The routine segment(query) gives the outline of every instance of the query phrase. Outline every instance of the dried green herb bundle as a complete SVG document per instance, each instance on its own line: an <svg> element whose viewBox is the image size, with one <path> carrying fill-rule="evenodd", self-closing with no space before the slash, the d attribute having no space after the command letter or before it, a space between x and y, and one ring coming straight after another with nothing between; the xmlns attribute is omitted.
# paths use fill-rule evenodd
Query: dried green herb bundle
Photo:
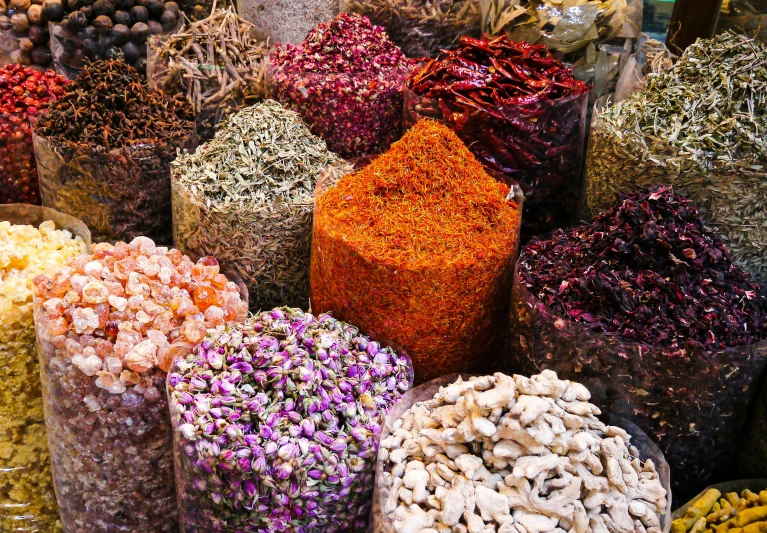
<svg viewBox="0 0 767 533"><path fill-rule="evenodd" d="M275 101L268 100L230 116L216 133L213 140L203 145L193 154L182 155L173 164L173 210L175 243L181 250L203 256L213 254L222 261L233 263L249 287L252 309L264 309L282 305L307 307L308 301L309 262L315 185L326 170L337 170L339 176L349 170L346 162L328 150L324 141L312 134L296 112L287 110Z"/></svg>
<svg viewBox="0 0 767 533"><path fill-rule="evenodd" d="M587 161L586 193L588 208L594 213L613 204L617 193L657 184L671 184L677 192L692 199L708 222L717 229L738 263L762 281L767 278L767 190L763 185L766 179L767 149L767 71L764 67L767 47L743 36L727 33L708 40L700 40L688 49L674 66L658 75L649 75L646 89L595 115Z"/></svg>
<svg viewBox="0 0 767 533"><path fill-rule="evenodd" d="M228 115L263 99L266 93L266 67L267 43L254 38L255 28L251 23L237 16L232 6L225 10L215 10L208 18L192 23L183 31L168 37L155 37L149 41L150 53L148 68L149 83L170 97L185 101L193 108L197 116L197 133L203 141L212 139L217 124Z"/></svg>

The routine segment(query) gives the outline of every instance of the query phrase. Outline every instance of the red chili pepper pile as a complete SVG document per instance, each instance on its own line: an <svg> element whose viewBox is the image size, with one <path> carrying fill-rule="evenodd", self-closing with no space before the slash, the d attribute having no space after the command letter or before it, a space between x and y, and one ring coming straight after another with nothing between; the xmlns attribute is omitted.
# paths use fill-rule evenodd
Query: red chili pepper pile
<svg viewBox="0 0 767 533"><path fill-rule="evenodd" d="M65 92L63 86L69 81L51 71L41 72L30 68L15 64L0 67L0 203L26 203L40 205L37 171L32 142L32 131L39 115L49 102L58 98Z"/></svg>
<svg viewBox="0 0 767 533"><path fill-rule="evenodd" d="M581 175L585 130L585 111L589 86L574 77L571 70L553 57L545 46L511 41L505 35L494 39L463 37L457 49L445 52L409 78L408 87L411 91L406 100L406 124L411 125L424 116L441 120L453 129L492 175L506 184L518 181L526 195L522 240L576 222L582 187Z"/></svg>

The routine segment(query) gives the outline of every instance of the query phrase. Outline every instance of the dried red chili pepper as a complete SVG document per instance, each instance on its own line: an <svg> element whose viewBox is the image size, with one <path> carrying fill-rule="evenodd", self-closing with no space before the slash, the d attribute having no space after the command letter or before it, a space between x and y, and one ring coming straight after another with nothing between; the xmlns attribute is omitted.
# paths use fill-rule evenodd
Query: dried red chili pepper
<svg viewBox="0 0 767 533"><path fill-rule="evenodd" d="M453 129L492 175L505 183L518 182L526 195L522 239L576 223L582 188L582 167L588 86L574 77L571 70L552 57L546 46L512 41L502 35L494 39L463 37L458 49L443 53L409 78L405 109L405 125L410 126L424 116L440 120Z"/></svg>

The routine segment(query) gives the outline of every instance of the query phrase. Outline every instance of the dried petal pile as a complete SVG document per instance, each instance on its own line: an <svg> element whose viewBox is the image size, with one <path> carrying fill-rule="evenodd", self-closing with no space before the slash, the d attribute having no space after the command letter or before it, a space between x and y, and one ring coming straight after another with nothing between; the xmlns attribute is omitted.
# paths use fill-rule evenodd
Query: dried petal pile
<svg viewBox="0 0 767 533"><path fill-rule="evenodd" d="M193 111L182 103L167 99L160 93L152 90L138 71L120 61L97 61L85 67L66 93L40 119L35 130L35 146L43 204L81 219L89 226L96 241L113 241L148 236L162 243L171 243L170 162L174 159L178 148L192 148L196 143Z"/></svg>
<svg viewBox="0 0 767 533"><path fill-rule="evenodd" d="M312 247L311 283L313 308L358 325L377 340L403 348L413 359L419 381L459 371L481 368L489 355L496 353L501 341L507 313L512 270L517 251L522 205L518 191L492 179L453 132L437 122L427 120L418 123L386 153L359 172L346 176L317 196Z"/></svg>
<svg viewBox="0 0 767 533"><path fill-rule="evenodd" d="M67 230L57 230L53 221L45 221L37 227L1 221L0 226L0 384L0 494L0 531L19 531L27 528L53 532L60 526L51 473L43 414L42 396L34 327L31 280L39 274L62 266L66 260L85 252L86 245L80 237L75 237ZM0 218L7 214L0 208Z"/></svg>
<svg viewBox="0 0 767 533"><path fill-rule="evenodd" d="M36 277L35 314L43 382L43 398L57 495L65 530L86 533L100 533L119 530L169 532L177 530L170 422L165 387L166 373L174 358L188 355L210 327L244 319L248 310L235 285L219 272L217 260L206 256L196 264L177 250L158 247L147 237L140 237L129 243L93 245L93 255L81 255L51 276Z"/></svg>
<svg viewBox="0 0 767 533"><path fill-rule="evenodd" d="M182 526L187 533L301 531L308 533L363 532L370 506L378 438L385 411L412 385L412 368L408 359L362 335L357 328L326 315L313 316L297 309L281 308L257 315L241 326L220 328L206 337L195 353L177 361L168 378L173 419Z"/></svg>
<svg viewBox="0 0 767 533"><path fill-rule="evenodd" d="M767 71L761 63L767 52L766 44L727 32L712 39L700 40L688 48L673 67L649 78L646 89L596 115L591 133L586 169L586 200L592 214L612 206L617 193L634 191L638 188L668 183L679 193L691 198L710 224L718 231L737 262L761 281L767 281L767 192L763 186L767 173L764 169L767 162Z"/></svg>
<svg viewBox="0 0 767 533"><path fill-rule="evenodd" d="M492 39L463 37L459 48L442 54L408 79L408 92L405 105L405 125L411 125L425 117L440 120L456 132L490 174L507 184L518 182L525 194L525 214L523 220L523 240L576 222L582 190L582 161L584 148L585 120L588 86L574 77L571 70L554 58L545 46L514 42L502 36Z"/></svg>
<svg viewBox="0 0 767 533"><path fill-rule="evenodd" d="M313 135L295 112L289 111L273 100L261 104L245 109L230 117L216 134L215 139L199 147L194 154L182 155L173 163L173 208L175 241L182 250L199 255L211 254L235 267L249 287L252 307L257 310L281 305L308 306L309 263L314 190L323 172L341 173L348 170L346 163L326 148L325 142Z"/></svg>
<svg viewBox="0 0 767 533"><path fill-rule="evenodd" d="M596 416L601 411L590 402L590 392L580 383L559 380L554 372L546 371L530 378L500 374L457 381L441 388L434 396L411 406L382 437L377 482L383 509L374 525L375 533L414 533L425 530L513 533L542 533L568 531L591 533L614 531L660 533L665 529L661 519L667 511L667 491L652 459L639 457L639 450L631 445L631 437L624 429L603 424Z"/></svg>
<svg viewBox="0 0 767 533"><path fill-rule="evenodd" d="M366 17L341 13L333 21L317 25L300 45L277 46L271 56L273 67L272 86L275 98L300 114L312 128L313 133L325 139L330 149L349 159L385 151L391 143L401 137L401 118L405 80L415 65L415 61L407 59L389 39L382 28L372 25Z"/></svg>

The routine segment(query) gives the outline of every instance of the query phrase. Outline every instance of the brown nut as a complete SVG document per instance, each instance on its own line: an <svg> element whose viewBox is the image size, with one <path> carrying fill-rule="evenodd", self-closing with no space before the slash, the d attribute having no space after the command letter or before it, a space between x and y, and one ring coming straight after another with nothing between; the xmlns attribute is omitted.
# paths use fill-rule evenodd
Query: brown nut
<svg viewBox="0 0 767 533"><path fill-rule="evenodd" d="M11 16L11 24L15 32L21 34L27 31L29 27L29 22L26 14L18 13Z"/></svg>
<svg viewBox="0 0 767 533"><path fill-rule="evenodd" d="M27 13L28 20L32 24L38 25L42 23L42 6L37 4L33 4L28 8Z"/></svg>

